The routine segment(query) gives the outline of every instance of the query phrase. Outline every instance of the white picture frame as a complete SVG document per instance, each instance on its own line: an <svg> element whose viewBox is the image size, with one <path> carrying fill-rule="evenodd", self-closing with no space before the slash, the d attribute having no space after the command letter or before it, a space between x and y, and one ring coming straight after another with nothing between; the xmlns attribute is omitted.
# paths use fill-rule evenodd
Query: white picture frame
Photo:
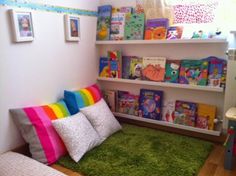
<svg viewBox="0 0 236 176"><path fill-rule="evenodd" d="M66 41L73 41L77 42L80 41L81 37L80 30L80 18L77 16L70 15L66 15L64 16L65 28L65 37Z"/></svg>
<svg viewBox="0 0 236 176"><path fill-rule="evenodd" d="M24 10L14 10L13 9L9 10L9 11L12 23L13 31L14 35L13 40L14 38L14 42L29 42L34 40L34 30L33 25L32 12Z"/></svg>

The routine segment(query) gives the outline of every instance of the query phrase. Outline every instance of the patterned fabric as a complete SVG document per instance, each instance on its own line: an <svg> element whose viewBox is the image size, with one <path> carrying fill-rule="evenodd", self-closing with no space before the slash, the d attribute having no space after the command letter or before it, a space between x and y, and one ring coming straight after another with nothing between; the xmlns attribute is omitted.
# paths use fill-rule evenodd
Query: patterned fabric
<svg viewBox="0 0 236 176"><path fill-rule="evenodd" d="M66 176L66 175L41 163L37 162L37 161L25 156L24 155L13 152L8 152L1 155L0 156L0 176Z"/></svg>
<svg viewBox="0 0 236 176"><path fill-rule="evenodd" d="M69 91L65 90L64 93L64 95L65 101L70 112L73 115L79 112L79 109L84 107L92 105L100 100L102 96L101 97L101 92L98 86L96 85L92 85L92 86L82 89L75 91Z"/></svg>
<svg viewBox="0 0 236 176"><path fill-rule="evenodd" d="M201 4L183 5L175 5L174 8L174 22L175 24L180 23L189 23L187 24L196 23L209 23L213 22L215 15L215 11L218 5L218 3L217 2L213 2L211 3Z"/></svg>
<svg viewBox="0 0 236 176"><path fill-rule="evenodd" d="M63 118L69 116L70 114L64 101L60 101L56 103L43 106L34 107L30 107L19 109L11 109L10 111L17 126L26 142L29 143L30 151L33 158L41 162L49 165L55 162L62 156L67 153L64 145L60 138L51 124L51 120Z"/></svg>
<svg viewBox="0 0 236 176"><path fill-rule="evenodd" d="M86 152L90 150L101 143L101 140L99 136L85 116L81 113L77 113L69 118L55 120L52 122L54 127L62 139L72 159L76 162L78 162Z"/></svg>
<svg viewBox="0 0 236 176"><path fill-rule="evenodd" d="M85 114L85 115L90 122L101 138L103 142L107 137L108 137L121 129L121 127L119 123L116 119L113 114L110 110L104 99L101 99L100 101L95 104L94 105L83 108L80 109L83 114Z"/></svg>

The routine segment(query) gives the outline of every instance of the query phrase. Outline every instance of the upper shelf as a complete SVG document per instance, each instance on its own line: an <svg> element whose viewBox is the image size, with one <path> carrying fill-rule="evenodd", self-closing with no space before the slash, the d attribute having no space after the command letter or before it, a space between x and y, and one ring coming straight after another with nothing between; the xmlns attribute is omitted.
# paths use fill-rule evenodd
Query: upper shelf
<svg viewBox="0 0 236 176"><path fill-rule="evenodd" d="M162 87L176 88L183 89L198 90L202 91L206 91L222 93L224 92L224 89L220 87L202 86L195 85L181 84L174 83L160 82L149 81L141 80L132 80L128 79L112 78L98 77L98 80L101 81L113 82L124 83L134 84L143 85L157 86Z"/></svg>
<svg viewBox="0 0 236 176"><path fill-rule="evenodd" d="M111 45L109 44L116 45L135 44L196 44L213 43L227 43L227 40L225 39L177 39L175 40L126 40L112 41L114 40L106 41L96 41L95 43L98 45Z"/></svg>

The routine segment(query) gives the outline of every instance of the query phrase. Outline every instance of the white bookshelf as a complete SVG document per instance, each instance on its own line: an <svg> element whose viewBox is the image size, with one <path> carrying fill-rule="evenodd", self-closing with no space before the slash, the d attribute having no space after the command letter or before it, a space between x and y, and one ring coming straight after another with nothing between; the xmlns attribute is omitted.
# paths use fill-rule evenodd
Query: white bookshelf
<svg viewBox="0 0 236 176"><path fill-rule="evenodd" d="M96 45L128 45L132 44L136 45L143 44L198 44L203 43L201 44L207 43L205 44L214 43L227 43L227 40L225 39L178 39L174 40L129 40L111 41L95 41Z"/></svg>
<svg viewBox="0 0 236 176"><path fill-rule="evenodd" d="M145 118L140 117L126 114L121 113L113 112L114 115L118 117L121 117L133 120L145 122L155 124L164 126L168 127L172 127L175 128L189 131L194 132L205 134L211 135L214 136L220 136L221 132L220 131L208 130L194 127L182 125L172 123L164 121L160 121L151 119Z"/></svg>
<svg viewBox="0 0 236 176"><path fill-rule="evenodd" d="M194 90L205 91L214 92L223 93L224 91L224 89L220 87L202 86L193 85L183 84L172 83L158 82L151 81L139 80L122 79L120 78L112 78L98 77L97 80L100 81L110 82L121 83L132 84L145 85L161 87L175 88L180 89L187 89Z"/></svg>

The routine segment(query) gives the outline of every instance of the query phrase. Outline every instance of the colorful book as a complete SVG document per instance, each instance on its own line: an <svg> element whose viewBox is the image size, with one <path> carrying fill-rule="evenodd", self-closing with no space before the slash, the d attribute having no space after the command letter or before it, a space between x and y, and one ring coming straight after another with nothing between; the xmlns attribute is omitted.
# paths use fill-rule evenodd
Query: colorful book
<svg viewBox="0 0 236 176"><path fill-rule="evenodd" d="M110 34L110 25L111 21L112 7L111 5L106 5L102 6L99 6L98 8L98 12L97 29L97 40L109 40Z"/></svg>
<svg viewBox="0 0 236 176"><path fill-rule="evenodd" d="M223 59L218 58L214 56L211 56L205 59L202 59L209 62L208 77L208 84L209 86L220 87L222 82L222 78L224 73L224 66L226 65L227 61Z"/></svg>
<svg viewBox="0 0 236 176"><path fill-rule="evenodd" d="M104 90L102 91L103 97L111 111L114 112L116 111L116 91L112 90Z"/></svg>
<svg viewBox="0 0 236 176"><path fill-rule="evenodd" d="M174 123L189 126L193 126L193 128L196 124L197 106L197 104L195 103L183 101L178 101L177 99L175 106L175 116Z"/></svg>
<svg viewBox="0 0 236 176"><path fill-rule="evenodd" d="M109 71L108 62L108 58L106 57L102 57L100 58L99 71L99 77L109 77Z"/></svg>
<svg viewBox="0 0 236 176"><path fill-rule="evenodd" d="M138 116L139 104L139 97L140 96L131 94L127 91L118 91L117 94L117 111L121 113L126 114Z"/></svg>
<svg viewBox="0 0 236 176"><path fill-rule="evenodd" d="M161 120L161 115L162 115L161 111L162 107L163 91L153 90L142 89L140 90L139 107L139 116L146 118L148 118L157 120Z"/></svg>
<svg viewBox="0 0 236 176"><path fill-rule="evenodd" d="M122 70L121 68L122 72L122 78L125 79L129 79L130 73L130 65L132 57L133 56L122 56Z"/></svg>
<svg viewBox="0 0 236 176"><path fill-rule="evenodd" d="M178 83L179 73L180 69L180 65L181 61L179 60L167 60L166 63L166 69L165 78L165 82L176 83Z"/></svg>
<svg viewBox="0 0 236 176"><path fill-rule="evenodd" d="M121 62L122 58L121 53L120 51L108 51L108 63L109 77L112 78L121 78L121 66L122 64L121 65L122 60Z"/></svg>
<svg viewBox="0 0 236 176"><path fill-rule="evenodd" d="M212 130L214 129L214 120L216 116L216 110L217 110L216 106L204 104L199 103L198 106L198 113L197 122L196 126L199 128L207 129Z"/></svg>
<svg viewBox="0 0 236 176"><path fill-rule="evenodd" d="M170 28L169 26L167 33L167 37L166 38L171 40L174 39L181 39L183 31L183 27L181 26L171 26Z"/></svg>
<svg viewBox="0 0 236 176"><path fill-rule="evenodd" d="M162 113L162 120L165 121L172 123L174 122L175 116L175 101L167 101L163 104Z"/></svg>
<svg viewBox="0 0 236 176"><path fill-rule="evenodd" d="M198 85L205 86L207 85L208 71L208 61L198 60L182 60L181 63L180 71L179 76L179 83L181 84L185 84Z"/></svg>
<svg viewBox="0 0 236 176"><path fill-rule="evenodd" d="M142 64L142 58L134 57L132 57L130 62L130 66L129 73L130 71L129 78L130 79L139 79L141 78Z"/></svg>
<svg viewBox="0 0 236 176"><path fill-rule="evenodd" d="M131 14L126 16L125 33L125 40L143 40L144 34L145 17L144 14Z"/></svg>
<svg viewBox="0 0 236 176"><path fill-rule="evenodd" d="M124 38L125 23L126 15L125 13L115 12L113 14L112 12L111 25L110 36L110 40L123 40Z"/></svg>
<svg viewBox="0 0 236 176"><path fill-rule="evenodd" d="M158 40L166 39L167 31L167 30L169 26L169 19L167 18L159 18L155 19L150 19L146 21L145 38L145 40L156 40L160 39Z"/></svg>
<svg viewBox="0 0 236 176"><path fill-rule="evenodd" d="M165 74L166 58L164 57L143 57L143 62L142 77L144 80L157 81L164 81Z"/></svg>

